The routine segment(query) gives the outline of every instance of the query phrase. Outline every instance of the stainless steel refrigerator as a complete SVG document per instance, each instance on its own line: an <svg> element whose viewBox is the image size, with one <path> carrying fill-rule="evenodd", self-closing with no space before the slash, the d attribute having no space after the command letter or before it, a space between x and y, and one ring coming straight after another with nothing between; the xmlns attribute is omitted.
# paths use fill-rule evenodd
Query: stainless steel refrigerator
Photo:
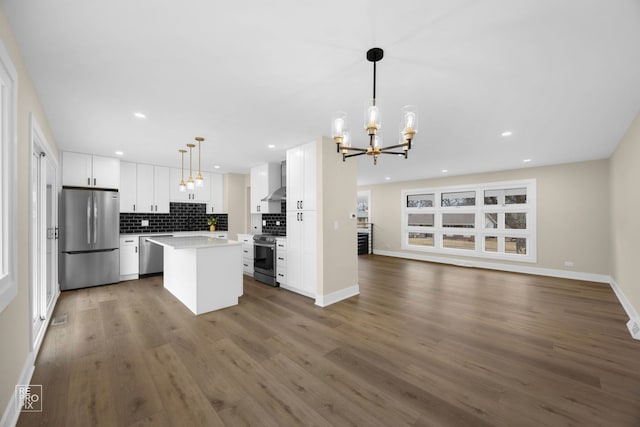
<svg viewBox="0 0 640 427"><path fill-rule="evenodd" d="M119 195L117 191L74 189L66 188L62 190L60 209L60 250L59 267L61 290L75 289L119 282Z"/></svg>

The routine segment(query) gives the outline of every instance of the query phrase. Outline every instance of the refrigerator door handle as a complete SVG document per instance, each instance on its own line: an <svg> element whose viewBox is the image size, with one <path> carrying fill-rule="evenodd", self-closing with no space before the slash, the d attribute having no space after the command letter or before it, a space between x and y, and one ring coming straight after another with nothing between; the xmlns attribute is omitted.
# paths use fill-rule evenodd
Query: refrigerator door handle
<svg viewBox="0 0 640 427"><path fill-rule="evenodd" d="M87 200L87 244L91 245L91 238L90 240L91 234L91 195L90 195Z"/></svg>
<svg viewBox="0 0 640 427"><path fill-rule="evenodd" d="M97 202L95 194L93 196L93 208L94 212L93 219L93 232L94 236L93 241L94 244L97 243L97 226L98 220L97 215L98 217L97 206Z"/></svg>

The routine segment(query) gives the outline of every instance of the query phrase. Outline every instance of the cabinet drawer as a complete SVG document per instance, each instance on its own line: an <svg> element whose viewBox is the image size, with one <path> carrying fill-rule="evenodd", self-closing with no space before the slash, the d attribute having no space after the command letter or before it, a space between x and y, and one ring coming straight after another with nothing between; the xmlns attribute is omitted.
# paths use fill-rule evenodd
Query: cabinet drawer
<svg viewBox="0 0 640 427"><path fill-rule="evenodd" d="M281 284L285 284L287 283L286 278L286 271L281 271L279 270L276 274L276 281Z"/></svg>

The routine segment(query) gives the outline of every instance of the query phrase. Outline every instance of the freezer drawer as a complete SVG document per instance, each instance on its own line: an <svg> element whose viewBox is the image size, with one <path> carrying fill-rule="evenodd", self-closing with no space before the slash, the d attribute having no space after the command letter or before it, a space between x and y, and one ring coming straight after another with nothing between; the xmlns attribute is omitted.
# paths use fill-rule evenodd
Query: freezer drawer
<svg viewBox="0 0 640 427"><path fill-rule="evenodd" d="M111 249L113 250L88 252L68 253L61 253L59 263L60 282L61 290L69 290L119 282L119 249Z"/></svg>

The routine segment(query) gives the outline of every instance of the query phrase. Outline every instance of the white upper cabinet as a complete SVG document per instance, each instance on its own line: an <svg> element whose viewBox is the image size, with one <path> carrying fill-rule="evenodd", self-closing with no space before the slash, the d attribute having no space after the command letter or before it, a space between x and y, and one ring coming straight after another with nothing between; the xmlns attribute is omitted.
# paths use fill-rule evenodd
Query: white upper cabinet
<svg viewBox="0 0 640 427"><path fill-rule="evenodd" d="M62 152L63 165L62 172L62 182L63 186L115 189L119 189L120 185L120 160L116 158L105 157L79 153L67 152Z"/></svg>
<svg viewBox="0 0 640 427"><path fill-rule="evenodd" d="M204 183L203 187L197 187L193 190L187 190L184 192L179 191L179 184L182 178L182 173L181 169L171 168L170 173L170 200L176 202L206 203L210 201L211 195L210 172L202 172ZM186 184L188 178L188 171L185 171L184 180ZM191 175L195 178L197 171Z"/></svg>
<svg viewBox="0 0 640 427"><path fill-rule="evenodd" d="M135 184L137 181L137 166L135 163L125 162L120 162L120 181L122 184L120 190L120 213L131 212L136 212L137 206L137 188Z"/></svg>
<svg viewBox="0 0 640 427"><path fill-rule="evenodd" d="M316 197L316 190L317 182L316 173L317 169L316 164L316 142L312 142L287 150L287 211L304 210L316 210L317 206Z"/></svg>
<svg viewBox="0 0 640 427"><path fill-rule="evenodd" d="M170 169L167 167L155 166L151 165L126 162L121 162L120 173L120 180L122 184L120 190L120 213L137 213L135 212L148 213L170 213L170 207L169 201Z"/></svg>
<svg viewBox="0 0 640 427"><path fill-rule="evenodd" d="M137 164L137 211L145 213L169 213L169 196L170 174L170 169L166 167L157 166L142 164Z"/></svg>
<svg viewBox="0 0 640 427"><path fill-rule="evenodd" d="M211 181L211 195L209 203L207 205L207 213L225 213L224 201L224 175L216 173L210 173Z"/></svg>
<svg viewBox="0 0 640 427"><path fill-rule="evenodd" d="M251 213L281 213L281 202L270 202L261 200L281 186L281 167L279 163L269 163L254 167L251 170L250 180L251 186Z"/></svg>

